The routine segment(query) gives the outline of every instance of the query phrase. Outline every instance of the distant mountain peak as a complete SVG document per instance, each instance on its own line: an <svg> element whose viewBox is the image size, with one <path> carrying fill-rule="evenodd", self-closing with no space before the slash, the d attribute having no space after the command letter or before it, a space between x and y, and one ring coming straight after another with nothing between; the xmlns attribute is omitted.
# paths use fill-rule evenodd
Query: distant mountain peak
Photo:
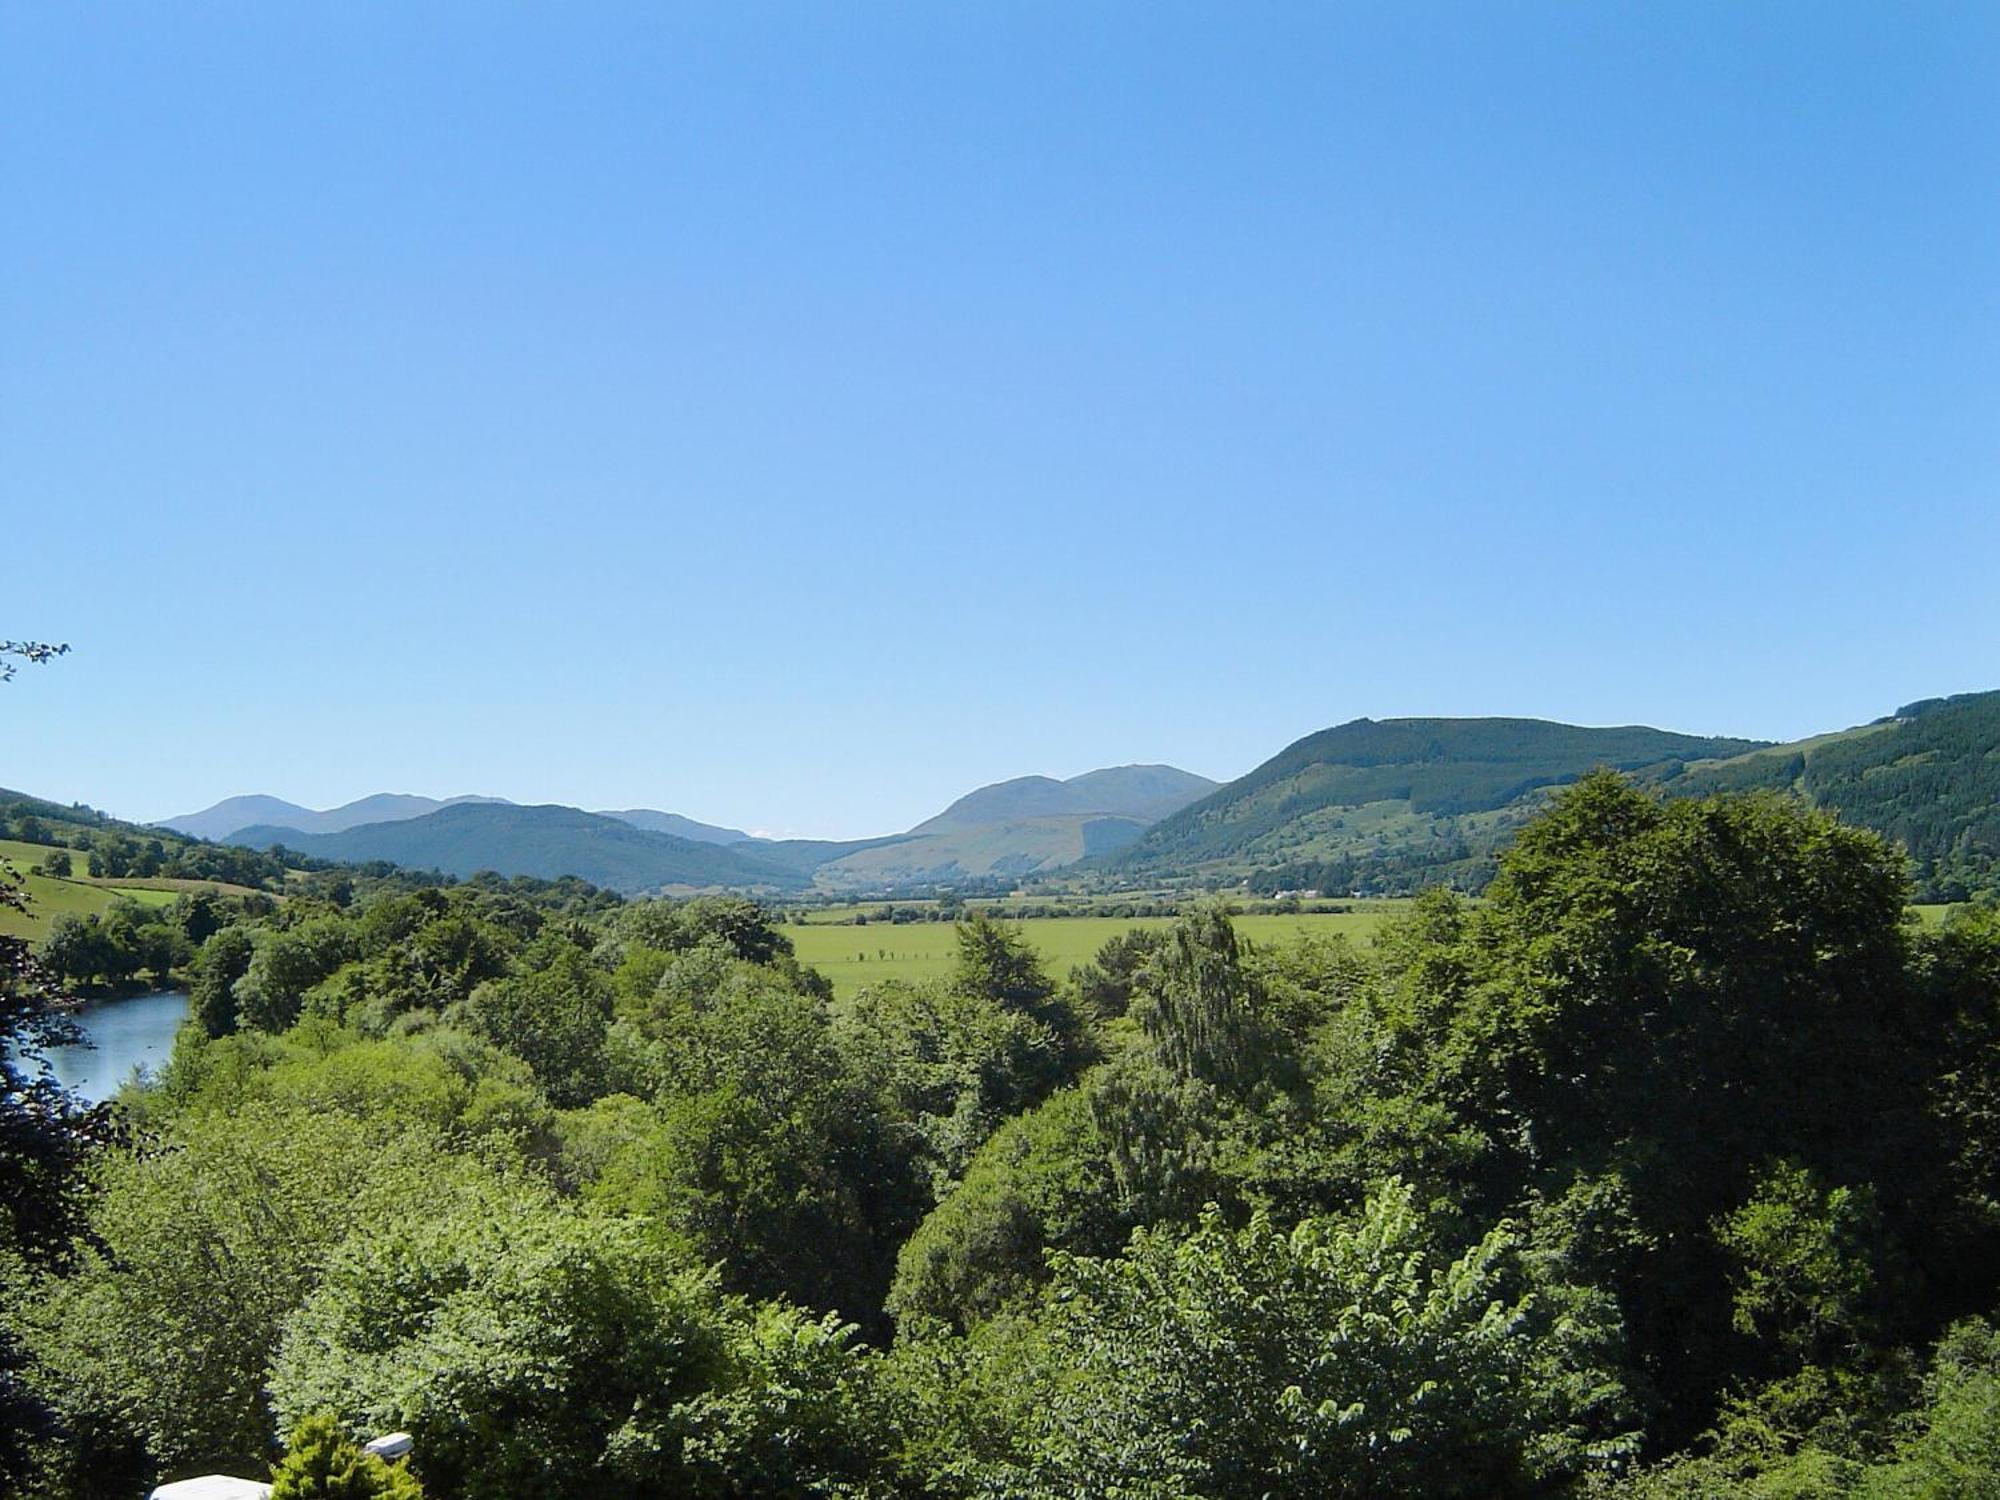
<svg viewBox="0 0 2000 1500"><path fill-rule="evenodd" d="M1218 784L1195 774L1166 765L1129 765L1097 769L1063 780L1041 775L1023 776L981 787L957 799L941 813L910 830L916 834L1041 818L1097 815L1130 818L1150 823L1213 791Z"/></svg>

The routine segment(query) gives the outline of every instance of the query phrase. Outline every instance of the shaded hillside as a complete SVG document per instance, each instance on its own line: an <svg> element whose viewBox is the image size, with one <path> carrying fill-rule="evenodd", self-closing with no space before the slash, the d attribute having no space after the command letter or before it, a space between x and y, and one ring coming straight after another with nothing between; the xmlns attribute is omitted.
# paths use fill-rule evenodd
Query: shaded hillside
<svg viewBox="0 0 2000 1500"><path fill-rule="evenodd" d="M648 831L668 834L693 841L726 845L753 841L750 834L741 830L706 824L679 814L651 809L608 810L601 810L602 816L613 818Z"/></svg>
<svg viewBox="0 0 2000 1500"><path fill-rule="evenodd" d="M332 834L302 835L283 827L242 829L235 840L258 848L278 844L307 855L351 862L384 860L415 870L433 869L461 877L483 870L548 878L570 875L625 894L667 887L733 886L742 888L793 889L806 883L796 871L735 849L636 828L617 819L566 807L468 803L446 808L419 818L367 825Z"/></svg>
<svg viewBox="0 0 2000 1500"><path fill-rule="evenodd" d="M1121 877L1225 876L1288 868L1299 871L1299 883L1320 888L1409 888L1433 881L1481 884L1494 850L1539 807L1544 793L1603 765L1656 777L1676 775L1687 761L1737 755L1761 747L1758 741L1685 735L1645 727L1587 728L1534 719L1361 719L1304 737L1245 776L1155 824L1131 848L1092 863L1096 869ZM1344 886L1337 876L1342 869L1369 874Z"/></svg>
<svg viewBox="0 0 2000 1500"><path fill-rule="evenodd" d="M1701 795L1727 790L1774 789L1793 793L1836 813L1845 822L1874 829L1900 842L1911 854L1920 896L1943 900L1962 899L1971 892L2000 889L2000 690L1928 700L1903 706L1890 719L1838 734L1771 748L1713 764L1694 766L1669 786L1672 795Z"/></svg>
<svg viewBox="0 0 2000 1500"><path fill-rule="evenodd" d="M815 885L828 891L863 891L1024 876L1059 868L1131 845L1152 822L1216 788L1209 779L1166 765L1132 765L1091 771L1063 781L1043 776L1022 777L976 789L898 839L881 841L815 867Z"/></svg>
<svg viewBox="0 0 2000 1500"><path fill-rule="evenodd" d="M1091 771L1063 781L1043 776L1022 777L982 787L956 800L941 813L910 830L917 835L975 826L1017 823L1033 819L1096 816L1115 817L1151 824L1216 789L1218 784L1204 777L1166 765L1133 765Z"/></svg>
<svg viewBox="0 0 2000 1500"><path fill-rule="evenodd" d="M761 861L779 866L799 876L808 876L826 865L857 853L910 842L910 834L893 834L870 838L847 840L824 840L798 839L755 841L751 848L743 851Z"/></svg>
<svg viewBox="0 0 2000 1500"><path fill-rule="evenodd" d="M1148 824L1133 818L1088 814L969 825L882 841L866 849L816 867L814 884L828 891L856 891L943 884L1000 877L1020 877L1061 867L1127 846L1141 836Z"/></svg>

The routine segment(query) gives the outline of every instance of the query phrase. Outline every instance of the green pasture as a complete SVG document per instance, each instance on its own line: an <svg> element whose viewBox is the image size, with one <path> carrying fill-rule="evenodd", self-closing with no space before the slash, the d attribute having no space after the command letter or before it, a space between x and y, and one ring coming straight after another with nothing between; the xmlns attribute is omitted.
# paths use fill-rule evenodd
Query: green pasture
<svg viewBox="0 0 2000 1500"><path fill-rule="evenodd" d="M800 960L827 976L839 997L888 979L923 980L948 975L956 954L955 927L949 922L831 926L816 922L784 926ZM1050 975L1058 979L1089 960L1107 940L1133 927L1166 927L1171 918L1052 917L1027 920L1019 927L1040 953ZM1341 936L1366 943L1402 903L1384 901L1344 913L1239 916L1234 920L1240 937L1262 944L1288 942L1302 935Z"/></svg>
<svg viewBox="0 0 2000 1500"><path fill-rule="evenodd" d="M812 921L783 926L800 960L827 976L841 998L871 984L893 979L917 981L948 975L956 955L955 928L950 922L921 922L900 924L830 925L827 912L847 914L877 910L881 903L814 911ZM1305 935L1342 935L1357 943L1368 943L1391 917L1408 906L1408 901L1380 900L1360 904L1348 912L1286 915L1240 915L1234 918L1239 936L1259 944L1286 943ZM1039 951L1050 976L1059 979L1094 956L1105 941L1132 927L1165 927L1171 918L1052 917L1026 920L1019 927ZM1927 905L1910 908L1925 929L1938 927L1951 907Z"/></svg>
<svg viewBox="0 0 2000 1500"><path fill-rule="evenodd" d="M0 935L25 937L39 942L56 916L67 913L82 916L105 913L120 897L150 906L167 906L177 897L175 889L77 879L59 879L30 873L51 851L50 847L11 840L0 840L0 859L24 877L25 891L32 905L27 914L0 908ZM83 870L88 855L70 850L74 869ZM186 885L190 882L160 882L161 886Z"/></svg>

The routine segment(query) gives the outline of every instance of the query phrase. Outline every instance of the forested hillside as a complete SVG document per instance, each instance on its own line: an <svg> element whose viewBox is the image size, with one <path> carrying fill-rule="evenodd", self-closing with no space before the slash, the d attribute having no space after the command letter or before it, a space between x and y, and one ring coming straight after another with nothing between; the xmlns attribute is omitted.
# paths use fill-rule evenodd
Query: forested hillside
<svg viewBox="0 0 2000 1500"><path fill-rule="evenodd" d="M1372 944L1248 945L1219 905L1118 939L1069 977L1046 975L1017 931L974 914L947 980L877 984L837 1004L761 909L738 897L620 903L577 888L350 882L220 926L191 960L193 1015L161 1077L102 1116L30 1091L12 1062L0 1103L0 1487L53 1500L136 1495L158 1479L205 1471L310 1470L350 1436L402 1428L416 1437L406 1469L355 1469L347 1494L470 1497L821 1496L1681 1500L1986 1496L2000 1451L2000 911L1968 907L1935 931L1908 922L1902 853L1799 802L1761 796L1667 799L1605 773L1558 792L1512 843L1484 900L1435 891ZM37 975L9 949L7 1038L31 1041L49 1018Z"/></svg>
<svg viewBox="0 0 2000 1500"><path fill-rule="evenodd" d="M1640 727L1596 729L1533 719L1359 719L1300 739L1251 772L1158 823L1131 847L1096 863L1111 878L1176 878L1213 881L1264 871L1263 887L1302 886L1330 890L1403 891L1442 881L1476 888L1490 876L1492 853L1540 806L1543 793L1601 766L1643 773L1674 771L1687 760L1733 755L1756 748L1758 742L1684 735Z"/></svg>
<svg viewBox="0 0 2000 1500"><path fill-rule="evenodd" d="M2000 892L2000 691L1921 701L1902 707L1887 721L1793 746L1777 746L1711 766L1695 767L1670 787L1675 795L1702 796L1721 790L1771 789L1794 793L1838 814L1845 822L1884 832L1912 854L1919 890L1929 899L1954 902L1975 891Z"/></svg>

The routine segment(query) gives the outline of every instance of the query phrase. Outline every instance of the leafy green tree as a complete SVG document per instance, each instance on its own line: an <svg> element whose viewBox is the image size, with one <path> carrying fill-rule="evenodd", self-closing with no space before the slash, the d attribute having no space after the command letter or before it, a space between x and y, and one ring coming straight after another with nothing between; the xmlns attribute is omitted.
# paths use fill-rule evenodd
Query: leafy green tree
<svg viewBox="0 0 2000 1500"><path fill-rule="evenodd" d="M291 1431L285 1457L273 1472L271 1500L423 1500L423 1488L412 1471L363 1452L331 1414L323 1413L306 1417Z"/></svg>
<svg viewBox="0 0 2000 1500"><path fill-rule="evenodd" d="M1081 1011L1105 1021L1125 1014L1129 1007L1135 982L1142 969L1157 955L1167 940L1159 929L1135 927L1104 942L1090 962L1071 971L1070 985Z"/></svg>
<svg viewBox="0 0 2000 1500"><path fill-rule="evenodd" d="M37 872L53 878L68 879L72 873L72 863L70 854L66 851L57 849L45 856L37 867Z"/></svg>
<svg viewBox="0 0 2000 1500"><path fill-rule="evenodd" d="M943 1192L962 1175L973 1153L1002 1120L1039 1100L1062 1081L1073 1057L1063 1040L1034 1018L954 985L890 982L866 988L842 1013L835 1028L853 1071L867 1079L894 1118L911 1123L921 1137L934 1194Z"/></svg>
<svg viewBox="0 0 2000 1500"><path fill-rule="evenodd" d="M1369 995L1389 1087L1407 1088L1414 1111L1441 1113L1448 1133L1483 1137L1475 1179L1456 1185L1459 1205L1475 1217L1510 1211L1535 1192L1558 1196L1577 1178L1615 1173L1628 1185L1637 1226L1653 1249L1605 1272L1623 1302L1629 1334L1669 1407L1661 1431L1683 1441L1710 1418L1738 1354L1731 1301L1732 1262L1713 1226L1748 1201L1767 1162L1785 1157L1835 1183L1919 1186L1906 1164L1935 1158L1927 1097L1941 1039L1936 1018L1912 983L1902 858L1879 839L1777 798L1741 797L1661 805L1607 772L1577 783L1520 833L1482 907L1434 898L1382 949L1383 975ZM1885 1195L1879 1202L1891 1230L1904 1209Z"/></svg>
<svg viewBox="0 0 2000 1500"><path fill-rule="evenodd" d="M210 891L193 891L180 894L169 909L169 919L177 926L193 949L197 949L226 923L220 898Z"/></svg>
<svg viewBox="0 0 2000 1500"><path fill-rule="evenodd" d="M1173 1071L1240 1095L1266 1079L1282 1049L1282 1041L1260 1014L1261 996L1244 969L1232 923L1223 907L1209 902L1178 920L1138 981L1132 1012L1163 1063Z"/></svg>
<svg viewBox="0 0 2000 1500"><path fill-rule="evenodd" d="M626 940L663 952L676 952L712 941L721 943L734 958L764 966L792 954L792 946L764 907L744 897L717 894L688 900L633 903L619 912L612 923L613 931Z"/></svg>
<svg viewBox="0 0 2000 1500"><path fill-rule="evenodd" d="M1892 1462L1871 1471L1857 1491L1864 1500L1991 1500L2000 1495L2000 1335L1987 1323L1975 1320L1954 1327L1939 1345L1925 1384L1925 1400Z"/></svg>
<svg viewBox="0 0 2000 1500"><path fill-rule="evenodd" d="M1732 1320L1738 1332L1778 1344L1799 1364L1832 1361L1853 1353L1873 1331L1877 1280L1892 1263L1881 1243L1880 1215L1872 1188L1824 1187L1809 1170L1793 1162L1779 1162L1759 1182L1750 1200L1718 1224L1717 1239L1737 1262Z"/></svg>
<svg viewBox="0 0 2000 1500"><path fill-rule="evenodd" d="M93 918L64 912L53 919L40 951L40 961L58 981L86 982L103 973L111 962L109 948L100 923Z"/></svg>
<svg viewBox="0 0 2000 1500"><path fill-rule="evenodd" d="M953 974L953 985L964 993L980 996L1006 1008L1031 1013L1049 1001L1056 989L1044 971L1039 956L1020 929L999 923L981 912L956 926L957 952Z"/></svg>
<svg viewBox="0 0 2000 1500"><path fill-rule="evenodd" d="M1955 911L1939 931L1923 939L1918 955L1928 1010L1941 1017L1945 1036L1935 1050L1926 1099L1942 1138L1933 1154L1906 1158L1904 1174L1940 1178L1941 1200L1926 1214L1925 1260L1949 1289L1947 1296L1959 1310L1991 1306L1994 1266L2000 1263L2000 905Z"/></svg>
<svg viewBox="0 0 2000 1500"><path fill-rule="evenodd" d="M1593 1391L1616 1384L1596 1344L1612 1330L1576 1330L1537 1349L1549 1334L1533 1295L1521 1292L1512 1271L1519 1242L1499 1228L1455 1260L1439 1258L1428 1243L1409 1187L1391 1182L1351 1221L1306 1220L1287 1234L1260 1213L1238 1231L1210 1213L1190 1238L1141 1231L1125 1255L1107 1261L1062 1257L1038 1322L1015 1331L1039 1345L1029 1356L1039 1378L1021 1396L1029 1439L1016 1492L1260 1499L1272 1495L1483 1500L1540 1493L1629 1449L1628 1435L1602 1423L1603 1403L1579 1412L1561 1366L1581 1365Z"/></svg>
<svg viewBox="0 0 2000 1500"><path fill-rule="evenodd" d="M605 1497L867 1494L870 1480L887 1474L895 1445L867 1393L871 1364L839 1324L776 1308L757 1312L721 1294L711 1273L691 1268L636 1225L577 1215L516 1186L484 1203L386 1233L351 1237L289 1328L270 1385L281 1414L329 1409L355 1425L409 1430L427 1483L443 1495L506 1495L512 1500L561 1500L581 1494Z"/></svg>
<svg viewBox="0 0 2000 1500"><path fill-rule="evenodd" d="M263 1385L285 1321L317 1282L322 1261L356 1226L445 1209L454 1179L476 1168L440 1161L434 1142L413 1131L268 1105L254 1110L205 1115L175 1128L169 1149L105 1157L85 1241L67 1275L42 1281L13 1317L34 1359L31 1378L74 1437L68 1453L80 1488L129 1486L137 1471L257 1468L265 1461L275 1435Z"/></svg>
<svg viewBox="0 0 2000 1500"><path fill-rule="evenodd" d="M466 1027L527 1061L551 1103L562 1108L580 1107L607 1091L605 1043L612 1010L612 989L609 977L591 963L588 953L565 938L543 938L526 957L527 971L480 985L454 1014Z"/></svg>
<svg viewBox="0 0 2000 1500"><path fill-rule="evenodd" d="M37 1066L48 1048L76 1040L76 1027L52 1007L56 985L25 939L0 932L0 1495L25 1492L33 1442L48 1438L56 1428L51 1408L26 1380L27 1353L7 1308L19 1297L28 1295L37 1276L65 1265L67 1247L81 1226L85 1203L83 1168L110 1134L102 1111L90 1111ZM0 865L0 913L23 915L30 909L20 880Z"/></svg>
<svg viewBox="0 0 2000 1500"><path fill-rule="evenodd" d="M179 927L164 921L141 924L132 934L134 953L142 968L150 972L155 985L164 988L170 981L172 971L191 957L192 949Z"/></svg>
<svg viewBox="0 0 2000 1500"><path fill-rule="evenodd" d="M270 1032L281 1032L299 1018L305 993L340 967L350 952L351 937L343 923L324 918L287 930L263 931L257 939L247 971L233 986L239 1014L242 1021Z"/></svg>
<svg viewBox="0 0 2000 1500"><path fill-rule="evenodd" d="M968 1329L1046 1279L1045 1256L1053 1249L1082 1254L1114 1254L1132 1225L1121 1209L1106 1144L1099 1136L1088 1099L1082 1089L1069 1089L1003 1124L975 1154L962 1182L949 1192L902 1246L887 1306L900 1323L929 1319Z"/></svg>
<svg viewBox="0 0 2000 1500"><path fill-rule="evenodd" d="M256 947L249 930L242 925L221 928L202 944L193 961L190 994L191 1014L209 1037L222 1037L235 1032L240 1021L235 986L248 971Z"/></svg>
<svg viewBox="0 0 2000 1500"><path fill-rule="evenodd" d="M851 1318L873 1318L888 1282L896 1246L920 1210L910 1152L887 1129L876 1097L847 1071L823 1002L789 987L780 973L742 962L712 941L681 954L662 982L651 1012L637 1021L648 1040L649 1091L661 1121L656 1131L612 1155L590 1193L608 1207L656 1216L708 1261L721 1261L729 1289L761 1296L782 1295L817 1308L837 1308Z"/></svg>

